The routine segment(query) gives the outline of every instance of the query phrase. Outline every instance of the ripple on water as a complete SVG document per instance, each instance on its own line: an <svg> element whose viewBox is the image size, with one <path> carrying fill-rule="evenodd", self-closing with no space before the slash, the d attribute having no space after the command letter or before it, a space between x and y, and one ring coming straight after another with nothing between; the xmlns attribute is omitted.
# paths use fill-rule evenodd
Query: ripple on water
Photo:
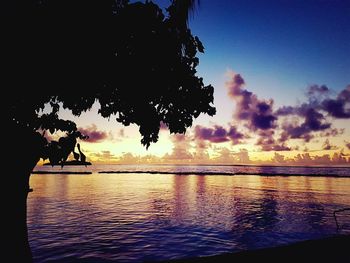
<svg viewBox="0 0 350 263"><path fill-rule="evenodd" d="M133 174L103 175L95 173L87 176L67 175L33 175L30 182L35 191L30 194L28 202L28 222L30 241L36 263L49 261L64 262L80 261L101 262L115 261L122 262L138 262L146 260L163 260L199 256L206 256L242 250L286 244L296 241L327 236L337 233L332 211L350 206L350 178L233 176L180 176L168 174ZM350 213L345 212L338 216L343 227L341 231L349 233Z"/></svg>

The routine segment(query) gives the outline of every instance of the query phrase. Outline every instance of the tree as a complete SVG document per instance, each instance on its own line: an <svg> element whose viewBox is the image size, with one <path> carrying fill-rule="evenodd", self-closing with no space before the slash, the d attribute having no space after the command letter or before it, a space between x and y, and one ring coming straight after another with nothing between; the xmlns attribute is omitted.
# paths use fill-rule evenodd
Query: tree
<svg viewBox="0 0 350 263"><path fill-rule="evenodd" d="M26 201L29 190L29 179L31 172L41 157L57 163L65 161L75 145L77 137L83 140L84 136L77 131L76 123L60 119L58 113L60 108L68 109L76 116L90 109L95 102L100 104L99 114L106 118L112 117L124 125L137 124L142 137L141 143L147 147L153 142L157 141L161 121L167 125L171 133L183 133L201 113L214 115L213 98L213 87L204 85L202 78L196 76L196 68L199 62L196 53L205 51L198 37L192 35L187 25L188 9L195 2L188 0L188 4L179 6L183 1L172 1L165 16L160 8L150 1L133 3L123 0L112 1L112 17L110 2L98 0L89 1L51 0L28 0L18 5L19 1L7 5L5 18L8 26L5 34L3 84L6 94L4 99L6 139L12 144L5 154L5 165L11 168L11 176L6 176L7 186L10 190L9 200L6 204L6 219L15 227L6 241L14 261L16 256L22 258L20 262L31 261L31 255L28 243L26 220ZM66 135L57 142L47 141L42 134L48 129L51 133L62 130ZM45 114L42 110L46 107Z"/></svg>

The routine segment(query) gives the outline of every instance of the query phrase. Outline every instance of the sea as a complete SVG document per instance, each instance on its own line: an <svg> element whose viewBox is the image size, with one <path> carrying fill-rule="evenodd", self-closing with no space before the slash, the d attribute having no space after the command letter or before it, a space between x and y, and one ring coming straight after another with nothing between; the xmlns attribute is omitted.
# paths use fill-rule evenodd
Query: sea
<svg viewBox="0 0 350 263"><path fill-rule="evenodd" d="M30 187L34 190L28 196L28 230L30 244L35 262L152 262L208 256L289 244L300 241L327 237L339 234L350 234L350 167L283 167L180 165L92 165L90 166L66 166L62 167L37 166L30 179Z"/></svg>

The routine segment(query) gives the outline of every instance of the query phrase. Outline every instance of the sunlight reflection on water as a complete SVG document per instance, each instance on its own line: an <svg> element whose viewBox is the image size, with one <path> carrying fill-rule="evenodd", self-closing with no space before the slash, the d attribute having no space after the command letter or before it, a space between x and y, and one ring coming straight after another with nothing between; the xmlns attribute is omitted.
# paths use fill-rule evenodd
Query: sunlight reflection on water
<svg viewBox="0 0 350 263"><path fill-rule="evenodd" d="M146 260L162 260L198 256L205 256L247 249L272 246L335 234L336 228L332 211L350 206L350 178L312 177L300 176L296 177L239 176L210 176L158 174L100 174L94 173L90 175L32 175L31 182L34 192L30 193L28 203L28 222L30 241L34 256L35 262L56 261L73 261L106 262L114 260L120 262L138 262ZM349 231L350 213L344 213L339 219L344 226L343 232Z"/></svg>

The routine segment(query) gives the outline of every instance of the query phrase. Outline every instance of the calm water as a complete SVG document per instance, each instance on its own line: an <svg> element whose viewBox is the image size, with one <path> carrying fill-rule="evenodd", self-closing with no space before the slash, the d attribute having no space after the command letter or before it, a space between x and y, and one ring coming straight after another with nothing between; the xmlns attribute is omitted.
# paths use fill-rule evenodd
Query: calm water
<svg viewBox="0 0 350 263"><path fill-rule="evenodd" d="M30 240L35 262L55 261L60 262L131 262L152 261L210 255L284 244L302 240L324 237L337 233L333 214L334 210L350 207L350 177L309 177L304 175L311 174L335 173L344 176L350 176L350 170L345 168L288 168L209 166L94 166L86 168L66 167L64 169L92 171L92 175L66 175L48 174L31 176L31 186L35 191L29 194L28 209L28 223ZM207 171L241 171L246 173L247 169L265 169L269 173L275 171L276 175L293 174L303 174L298 176L268 176L246 175L225 176L219 175L202 175ZM99 174L98 171L116 171L169 171L175 174ZM350 212L339 213L338 219L342 227L340 233L350 233ZM193 171L194 175L175 175L182 171ZM37 167L37 170L49 170L49 167Z"/></svg>

